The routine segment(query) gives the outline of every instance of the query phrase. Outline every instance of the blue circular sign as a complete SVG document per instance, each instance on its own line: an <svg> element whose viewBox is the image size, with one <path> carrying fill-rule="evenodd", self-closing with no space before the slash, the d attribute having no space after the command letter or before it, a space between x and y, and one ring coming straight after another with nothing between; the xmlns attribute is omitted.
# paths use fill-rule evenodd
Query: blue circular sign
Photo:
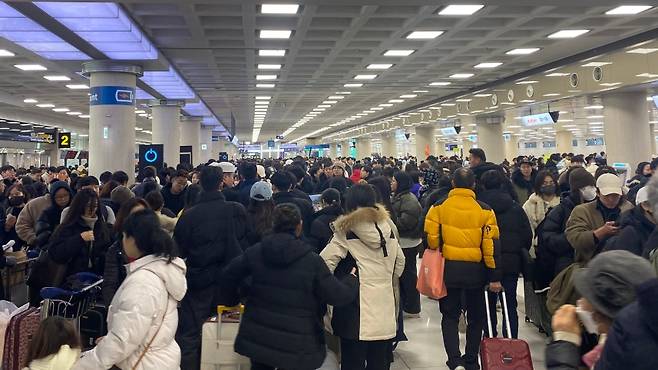
<svg viewBox="0 0 658 370"><path fill-rule="evenodd" d="M147 162L152 163L156 162L158 158L158 153L152 148L151 148L144 154L144 158Z"/></svg>

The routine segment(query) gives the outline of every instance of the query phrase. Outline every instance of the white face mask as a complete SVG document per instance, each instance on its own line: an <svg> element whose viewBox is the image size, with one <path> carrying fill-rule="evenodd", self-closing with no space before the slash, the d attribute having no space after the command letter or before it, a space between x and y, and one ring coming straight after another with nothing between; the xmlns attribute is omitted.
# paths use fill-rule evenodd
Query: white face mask
<svg viewBox="0 0 658 370"><path fill-rule="evenodd" d="M588 202L593 200L595 199L597 194L597 190L595 186L588 186L584 188L583 187L580 191L582 196L584 200Z"/></svg>
<svg viewBox="0 0 658 370"><path fill-rule="evenodd" d="M576 314L588 333L593 334L598 334L598 326L596 322L593 317L593 313L583 309L578 305L576 308Z"/></svg>

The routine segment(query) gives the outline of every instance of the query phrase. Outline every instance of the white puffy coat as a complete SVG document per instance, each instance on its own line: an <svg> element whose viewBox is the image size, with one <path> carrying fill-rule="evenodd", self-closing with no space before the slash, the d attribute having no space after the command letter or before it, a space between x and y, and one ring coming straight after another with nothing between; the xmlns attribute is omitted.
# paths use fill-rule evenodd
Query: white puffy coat
<svg viewBox="0 0 658 370"><path fill-rule="evenodd" d="M180 368L181 355L179 347L174 339L178 324L177 304L185 295L187 288L185 275L186 267L182 259L176 258L170 263L163 257L147 255L127 265L127 276L114 297L108 311L108 335L91 351L87 352L83 358L74 366L74 370L87 370L109 369L114 365L124 370L131 370L148 344L154 336L160 325L162 326L149 349L136 369L141 370L176 370Z"/></svg>

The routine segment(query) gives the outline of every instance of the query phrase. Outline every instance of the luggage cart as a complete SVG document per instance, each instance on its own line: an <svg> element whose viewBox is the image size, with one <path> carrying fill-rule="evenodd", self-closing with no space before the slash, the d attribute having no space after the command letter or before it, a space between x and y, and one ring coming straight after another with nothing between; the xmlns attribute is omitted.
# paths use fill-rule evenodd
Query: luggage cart
<svg viewBox="0 0 658 370"><path fill-rule="evenodd" d="M80 319L95 303L100 293L103 280L100 276L90 273L83 272L73 275L72 280L75 286L82 286L82 288L71 290L55 287L46 287L41 289L40 293L43 299L41 306L41 310L42 320L51 316L60 316L69 319L73 321L78 331L80 330Z"/></svg>
<svg viewBox="0 0 658 370"><path fill-rule="evenodd" d="M0 273L2 277L3 288L5 296L5 300L10 301L18 306L21 306L28 302L28 288L26 284L26 280L33 263L38 258L29 258L29 253L26 259L18 260L15 266L9 266L3 269Z"/></svg>
<svg viewBox="0 0 658 370"><path fill-rule="evenodd" d="M217 316L209 319L203 324L202 337L201 370L224 370L228 369L245 370L250 369L250 360L234 351L234 345L240 323L240 320L244 311L244 306L240 305L235 307L217 306Z"/></svg>

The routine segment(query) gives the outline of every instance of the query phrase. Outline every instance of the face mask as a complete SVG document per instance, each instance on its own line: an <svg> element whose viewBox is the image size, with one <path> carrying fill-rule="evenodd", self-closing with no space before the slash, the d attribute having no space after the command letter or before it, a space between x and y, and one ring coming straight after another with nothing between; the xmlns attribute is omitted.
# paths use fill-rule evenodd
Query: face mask
<svg viewBox="0 0 658 370"><path fill-rule="evenodd" d="M555 194L556 188L556 186L554 185L543 185L540 189L541 193L547 195L551 194Z"/></svg>
<svg viewBox="0 0 658 370"><path fill-rule="evenodd" d="M580 190L582 196L584 200L588 202L594 200L596 197L596 187L592 186L588 186Z"/></svg>
<svg viewBox="0 0 658 370"><path fill-rule="evenodd" d="M24 199L26 199L22 196L18 196L14 197L10 197L9 200L9 205L13 207L16 207L24 203Z"/></svg>
<svg viewBox="0 0 658 370"><path fill-rule="evenodd" d="M593 317L593 313L583 309L579 305L576 308L576 314L588 333L593 334L598 334L598 326Z"/></svg>

